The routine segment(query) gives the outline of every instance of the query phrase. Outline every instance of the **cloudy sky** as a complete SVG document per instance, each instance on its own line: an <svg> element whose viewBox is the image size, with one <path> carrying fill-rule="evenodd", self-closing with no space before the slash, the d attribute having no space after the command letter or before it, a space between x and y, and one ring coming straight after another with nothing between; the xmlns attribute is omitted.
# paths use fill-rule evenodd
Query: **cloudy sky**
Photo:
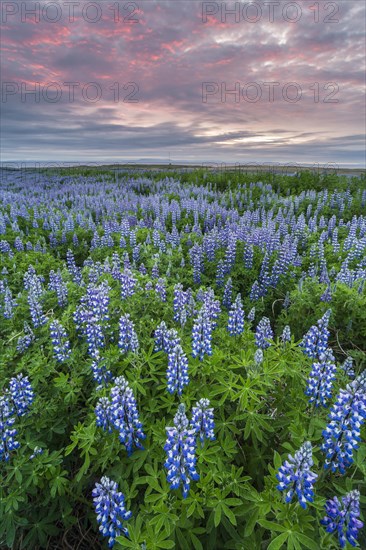
<svg viewBox="0 0 366 550"><path fill-rule="evenodd" d="M313 1L278 1L204 2L192 0L84 1L26 1L2 1L2 103L1 145L3 161L135 161L141 159L172 161L239 163L260 162L336 163L351 166L365 166L365 3L359 0Z"/></svg>

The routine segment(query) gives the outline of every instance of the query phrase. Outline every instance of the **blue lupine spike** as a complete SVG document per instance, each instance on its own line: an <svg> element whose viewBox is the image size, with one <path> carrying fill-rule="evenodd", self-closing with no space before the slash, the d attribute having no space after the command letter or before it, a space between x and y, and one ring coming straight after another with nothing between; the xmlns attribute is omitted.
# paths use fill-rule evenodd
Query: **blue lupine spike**
<svg viewBox="0 0 366 550"><path fill-rule="evenodd" d="M360 515L360 494L358 490L353 490L342 497L340 501L336 496L328 500L325 505L326 516L319 522L326 527L326 531L330 533L336 532L338 536L338 540L341 548L346 546L347 541L353 546L357 545L358 532L363 526L363 522L358 519Z"/></svg>
<svg viewBox="0 0 366 550"><path fill-rule="evenodd" d="M190 488L191 480L199 480L199 475L196 470L196 444L195 431L189 428L189 422L185 413L185 406L180 403L177 413L174 418L174 427L166 427L167 439L164 448L167 454L167 458L164 465L167 470L167 479L171 489L178 489L182 484L182 492L183 498L187 498Z"/></svg>
<svg viewBox="0 0 366 550"><path fill-rule="evenodd" d="M307 502L313 502L313 484L319 475L310 470L313 465L312 452L312 445L307 440L293 456L288 454L288 458L279 469L279 471L276 477L279 482L277 486L278 490L285 491L285 500L287 503L291 502L296 493L301 507L305 509Z"/></svg>
<svg viewBox="0 0 366 550"><path fill-rule="evenodd" d="M176 345L168 354L167 384L168 391L172 394L175 392L180 396L182 393L184 386L188 385L189 381L188 372L188 360L180 345Z"/></svg>
<svg viewBox="0 0 366 550"><path fill-rule="evenodd" d="M108 537L108 544L109 548L113 547L116 541L116 537L123 535L127 537L129 536L128 528L124 526L123 522L131 518L132 512L127 510L123 493L118 491L118 484L104 475L99 482L96 484L92 492L94 506L97 516L97 522L100 524L99 529L103 536Z"/></svg>
<svg viewBox="0 0 366 550"><path fill-rule="evenodd" d="M325 463L325 467L335 473L338 469L341 474L345 473L346 468L352 465L353 461L353 451L358 448L360 440L360 431L366 417L366 371L363 371L358 377L347 385L345 389L341 389L332 407L328 416L329 422L323 433L324 442L321 448L326 455Z"/></svg>
<svg viewBox="0 0 366 550"><path fill-rule="evenodd" d="M191 421L190 426L200 438L201 443L203 443L205 439L211 440L215 440L214 430L215 428L213 409L214 408L210 408L210 400L203 398L197 402L195 406L192 410L192 417Z"/></svg>

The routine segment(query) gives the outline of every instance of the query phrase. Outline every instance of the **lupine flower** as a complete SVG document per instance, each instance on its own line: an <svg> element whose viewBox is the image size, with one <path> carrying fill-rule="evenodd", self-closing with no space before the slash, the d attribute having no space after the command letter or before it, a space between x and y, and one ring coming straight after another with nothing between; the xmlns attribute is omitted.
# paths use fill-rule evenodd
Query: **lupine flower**
<svg viewBox="0 0 366 550"><path fill-rule="evenodd" d="M31 344L34 340L34 334L30 327L29 327L28 323L24 322L24 331L25 335L24 336L20 336L17 341L17 348L16 348L18 352L22 353L27 349L29 348Z"/></svg>
<svg viewBox="0 0 366 550"><path fill-rule="evenodd" d="M255 353L254 355L254 359L256 366L260 366L263 362L264 358L263 350L260 348L258 348Z"/></svg>
<svg viewBox="0 0 366 550"><path fill-rule="evenodd" d="M135 331L134 325L132 320L130 320L130 314L126 314L121 317L119 323L119 336L118 347L125 353L130 352L128 351L136 352L139 346L137 335Z"/></svg>
<svg viewBox="0 0 366 550"><path fill-rule="evenodd" d="M260 321L258 325L256 330L255 337L256 346L262 350L266 349L271 346L271 343L267 341L273 339L273 332L271 328L270 321L267 317L263 317Z"/></svg>
<svg viewBox="0 0 366 550"><path fill-rule="evenodd" d="M327 401L332 397L332 386L335 379L336 366L332 352L321 355L320 362L314 362L307 382L307 386L305 392L306 395L310 396L309 403L314 403L316 407L320 406L327 406Z"/></svg>
<svg viewBox="0 0 366 550"><path fill-rule="evenodd" d="M220 313L221 309L220 301L215 298L214 292L212 288L208 288L208 290L203 293L202 302L203 300L203 306L205 309L208 317L212 324L212 330L218 325L216 321Z"/></svg>
<svg viewBox="0 0 366 550"><path fill-rule="evenodd" d="M240 294L238 294L234 303L231 308L229 312L229 317L227 329L230 335L233 336L240 335L244 330L244 312L243 308Z"/></svg>
<svg viewBox="0 0 366 550"><path fill-rule="evenodd" d="M51 339L53 346L54 356L57 361L61 363L66 362L70 358L71 354L70 345L66 331L58 320L54 320L50 325L50 329Z"/></svg>
<svg viewBox="0 0 366 550"><path fill-rule="evenodd" d="M211 440L215 440L214 430L215 426L214 421L213 408L210 408L210 401L203 398L197 402L195 407L193 407L192 412L192 418L190 426L199 437L202 445L205 439Z"/></svg>
<svg viewBox="0 0 366 550"><path fill-rule="evenodd" d="M289 326L287 325L286 325L283 330L281 337L281 339L283 343L287 343L291 341L291 330Z"/></svg>
<svg viewBox="0 0 366 550"><path fill-rule="evenodd" d="M50 279L48 287L50 291L51 290L56 292L58 304L60 307L64 307L67 303L68 289L66 284L63 280L60 270L56 274L52 269L50 272Z"/></svg>
<svg viewBox="0 0 366 550"><path fill-rule="evenodd" d="M363 527L363 523L358 519L360 515L360 494L358 490L353 490L342 497L340 501L336 496L326 502L325 507L326 513L327 515L319 522L326 527L326 531L330 533L337 532L339 543L341 548L345 548L347 540L352 546L357 546L357 541L358 531Z"/></svg>
<svg viewBox="0 0 366 550"><path fill-rule="evenodd" d="M167 328L166 324L163 320L155 330L154 333L155 344L154 349L156 352L161 351L163 350L164 344L164 337L168 329Z"/></svg>
<svg viewBox="0 0 366 550"><path fill-rule="evenodd" d="M121 289L121 297L122 299L126 299L134 294L137 281L133 274L132 273L127 267L120 275Z"/></svg>
<svg viewBox="0 0 366 550"><path fill-rule="evenodd" d="M216 285L219 287L223 286L224 282L225 273L224 264L223 260L219 260L218 265L217 263L216 280Z"/></svg>
<svg viewBox="0 0 366 550"><path fill-rule="evenodd" d="M191 480L199 480L199 475L196 470L196 446L195 431L189 428L189 422L185 413L185 408L184 404L180 404L177 413L174 418L174 427L166 427L167 439L164 448L167 454L167 458L164 465L167 470L167 479L171 489L178 489L182 484L182 490L183 498L187 498L190 488Z"/></svg>
<svg viewBox="0 0 366 550"><path fill-rule="evenodd" d="M126 379L122 376L115 378L115 384L111 390L111 402L112 420L114 428L119 432L119 440L125 445L129 456L133 451L134 447L142 450L143 447L140 441L146 437L142 430L142 425L140 421L135 398L131 389Z"/></svg>
<svg viewBox="0 0 366 550"><path fill-rule="evenodd" d="M69 249L67 252L66 256L67 268L72 277L73 280L76 284L81 285L82 281L82 277L81 268L77 266L74 257L73 252Z"/></svg>
<svg viewBox="0 0 366 550"><path fill-rule="evenodd" d="M328 326L331 310L328 310L318 322L317 324L318 326L313 325L305 335L302 342L301 342L300 346L305 354L312 358L320 357L327 350L328 344L329 333Z"/></svg>
<svg viewBox="0 0 366 550"><path fill-rule="evenodd" d="M155 290L159 297L162 302L166 302L166 284L164 279L160 278L159 278L155 286Z"/></svg>
<svg viewBox="0 0 366 550"><path fill-rule="evenodd" d="M106 364L106 360L102 358L98 355L96 359L92 363L91 368L93 375L94 380L98 383L97 390L101 389L103 387L107 386L108 384L113 378L112 372L107 368Z"/></svg>
<svg viewBox="0 0 366 550"><path fill-rule="evenodd" d="M189 382L188 371L188 360L180 345L176 345L168 354L168 361L167 378L168 386L167 386L169 393L173 394L176 390L179 396L182 394L183 389L186 384L187 386Z"/></svg>
<svg viewBox="0 0 366 550"><path fill-rule="evenodd" d="M47 322L47 318L44 314L39 300L33 292L29 290L28 297L28 302L32 321L34 328L36 328L43 325Z"/></svg>
<svg viewBox="0 0 366 550"><path fill-rule="evenodd" d="M13 299L12 294L12 293L9 287L6 287L4 295L4 299L3 314L4 318L9 319L13 317L15 307L18 305L15 299Z"/></svg>
<svg viewBox="0 0 366 550"><path fill-rule="evenodd" d="M207 309L203 306L200 311L194 323L192 333L193 342L192 343L192 357L199 357L200 361L202 361L205 354L212 355L212 323L208 315Z"/></svg>
<svg viewBox="0 0 366 550"><path fill-rule="evenodd" d="M153 279L158 279L159 277L159 268L157 264L155 263L152 269L152 271L151 275Z"/></svg>
<svg viewBox="0 0 366 550"><path fill-rule="evenodd" d="M10 452L20 447L20 443L16 439L17 434L17 430L13 428L15 422L15 418L12 414L12 408L10 404L7 395L3 396L0 396L0 461L4 459L7 462L10 458Z"/></svg>
<svg viewBox="0 0 366 550"><path fill-rule="evenodd" d="M345 374L349 376L350 378L354 378L355 377L355 373L353 365L353 358L350 356L348 356L344 362L342 366L343 371L344 369Z"/></svg>
<svg viewBox="0 0 366 550"><path fill-rule="evenodd" d="M203 258L202 247L196 242L189 251L191 262L193 269L193 279L195 284L200 284L201 280L201 274L203 271Z"/></svg>
<svg viewBox="0 0 366 550"><path fill-rule="evenodd" d="M282 491L286 491L286 495L285 500L287 503L291 502L296 492L297 497L302 508L306 509L306 502L313 502L313 483L319 476L310 470L313 465L312 452L312 446L310 442L305 442L295 454L294 457L288 454L288 458L279 469L279 471L276 476L279 482L277 486L278 490Z"/></svg>
<svg viewBox="0 0 366 550"><path fill-rule="evenodd" d="M337 397L336 401L331 408L328 416L329 422L326 428L323 432L324 442L321 448L326 454L325 464L325 468L334 472L338 469L341 474L344 474L346 469L353 463L353 450L358 448L361 427L366 417L366 371L363 371L358 377L347 385L345 390L341 389Z"/></svg>
<svg viewBox="0 0 366 550"><path fill-rule="evenodd" d="M259 299L261 295L260 285L259 284L257 280L255 280L251 288L250 295L250 297L249 295L251 301L255 301Z"/></svg>
<svg viewBox="0 0 366 550"><path fill-rule="evenodd" d="M223 304L228 310L231 306L232 300L232 289L233 291L232 284L232 280L230 276L224 288L223 300Z"/></svg>
<svg viewBox="0 0 366 550"><path fill-rule="evenodd" d="M111 480L107 477L103 476L100 481L100 483L96 483L95 487L92 492L94 506L97 516L97 522L100 524L99 529L103 536L108 537L108 544L109 548L113 547L115 543L116 537L123 535L129 537L128 529L124 527L123 522L131 518L132 512L126 509L124 493L118 491L118 486L116 482Z"/></svg>
<svg viewBox="0 0 366 550"><path fill-rule="evenodd" d="M30 406L33 402L34 398L34 392L28 378L29 377L22 374L18 374L17 376L10 379L9 386L9 391L11 399L11 402L17 415L20 416L24 416L28 411Z"/></svg>
<svg viewBox="0 0 366 550"><path fill-rule="evenodd" d="M95 410L96 420L96 425L102 428L110 433L112 432L112 424L113 424L111 403L109 399L105 397L103 397L98 400Z"/></svg>
<svg viewBox="0 0 366 550"><path fill-rule="evenodd" d="M163 343L163 351L164 351L169 354L175 347L175 346L180 345L180 338L178 335L177 331L174 329L171 329L167 330L164 336Z"/></svg>
<svg viewBox="0 0 366 550"><path fill-rule="evenodd" d="M253 322L255 318L255 307L252 307L248 314L248 320L251 322Z"/></svg>

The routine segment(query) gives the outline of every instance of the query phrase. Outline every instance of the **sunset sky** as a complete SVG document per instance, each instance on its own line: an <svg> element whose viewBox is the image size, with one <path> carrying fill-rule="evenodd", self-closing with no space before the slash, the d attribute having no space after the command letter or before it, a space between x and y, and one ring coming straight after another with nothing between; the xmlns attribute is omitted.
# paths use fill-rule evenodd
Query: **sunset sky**
<svg viewBox="0 0 366 550"><path fill-rule="evenodd" d="M74 2L74 21L71 5L60 2L2 2L2 122L1 133L2 161L70 161L89 160L107 162L146 160L168 160L170 154L172 162L263 162L334 163L351 166L365 166L365 3L359 0L339 0L332 3L319 1L319 13L310 8L315 2L305 0L272 2L272 7L262 1L238 3L237 17L220 11L221 3L190 0L139 0L126 7L127 1ZM275 83L273 101L269 100L269 83ZM298 101L294 101L298 89L303 93ZM234 2L226 2L227 9L234 8ZM224 93L236 87L237 94ZM34 7L35 15L24 13ZM33 88L37 94L24 93Z"/></svg>

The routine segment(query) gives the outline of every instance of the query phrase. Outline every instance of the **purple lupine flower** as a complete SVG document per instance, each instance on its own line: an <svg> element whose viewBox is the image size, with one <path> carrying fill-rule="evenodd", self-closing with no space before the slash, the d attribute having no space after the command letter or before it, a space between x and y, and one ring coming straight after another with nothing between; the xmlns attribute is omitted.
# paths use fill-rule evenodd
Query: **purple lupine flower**
<svg viewBox="0 0 366 550"><path fill-rule="evenodd" d="M91 365L91 368L93 375L94 380L98 383L97 390L101 389L102 387L106 387L113 378L112 372L107 368L106 359L102 358L98 355L93 361Z"/></svg>
<svg viewBox="0 0 366 550"><path fill-rule="evenodd" d="M177 331L174 329L169 329L164 333L163 340L163 351L164 351L168 354L178 345L180 345L180 338Z"/></svg>
<svg viewBox="0 0 366 550"><path fill-rule="evenodd" d="M253 247L252 245L247 245L245 246L244 255L244 262L245 266L247 269L251 269L253 265L254 252Z"/></svg>
<svg viewBox="0 0 366 550"><path fill-rule="evenodd" d="M159 277L159 268L157 264L158 263L155 263L152 269L151 276L154 279L158 279Z"/></svg>
<svg viewBox="0 0 366 550"><path fill-rule="evenodd" d="M223 304L226 309L230 309L232 302L232 289L233 291L232 285L232 281L231 277L229 277L226 284L224 288L223 300Z"/></svg>
<svg viewBox="0 0 366 550"><path fill-rule="evenodd" d="M318 326L313 325L305 335L300 345L300 346L305 354L312 358L321 357L319 356L327 351L329 334L328 326L331 310L328 310L323 316L317 323Z"/></svg>
<svg viewBox="0 0 366 550"><path fill-rule="evenodd" d="M281 339L283 343L287 343L291 341L291 330L289 326L287 325L286 325L283 330L281 337Z"/></svg>
<svg viewBox="0 0 366 550"><path fill-rule="evenodd" d="M191 302L192 298L191 289L184 291L182 284L179 283L174 286L173 309L174 311L174 321L178 322L183 326L192 312Z"/></svg>
<svg viewBox="0 0 366 550"><path fill-rule="evenodd" d="M15 377L11 378L9 384L9 391L10 401L12 405L17 416L22 416L26 415L28 411L34 400L34 392L29 380L28 376L25 376L21 373Z"/></svg>
<svg viewBox="0 0 366 550"><path fill-rule="evenodd" d="M196 242L189 251L191 263L193 268L193 279L194 283L199 284L201 283L201 274L203 271L203 258L202 247Z"/></svg>
<svg viewBox="0 0 366 550"><path fill-rule="evenodd" d="M130 351L136 352L139 346L137 335L135 331L134 324L130 317L129 313L124 315L122 315L119 321L119 337L118 346L124 354Z"/></svg>
<svg viewBox="0 0 366 550"><path fill-rule="evenodd" d="M363 371L358 377L347 385L345 390L341 389L335 402L331 408L328 416L329 422L323 433L324 442L321 448L326 455L325 464L325 469L331 469L332 473L338 470L343 475L346 469L353 463L353 450L358 448L358 443L361 441L360 434L361 427L366 417L366 371Z"/></svg>
<svg viewBox="0 0 366 550"><path fill-rule="evenodd" d="M134 294L137 281L136 279L130 270L130 269L126 268L120 275L121 289L121 297L122 299L126 299Z"/></svg>
<svg viewBox="0 0 366 550"><path fill-rule="evenodd" d="M174 418L174 427L166 427L167 439L164 448L167 454L167 458L164 465L167 470L167 479L171 489L178 489L182 484L182 490L183 498L187 498L190 488L191 480L199 480L199 475L196 470L196 446L195 431L189 428L189 422L185 413L185 408L184 404L180 404L177 413Z"/></svg>
<svg viewBox="0 0 366 550"><path fill-rule="evenodd" d="M74 257L73 253L69 248L66 255L66 258L67 268L73 280L76 284L80 286L82 282L82 277L81 268L77 266Z"/></svg>
<svg viewBox="0 0 366 550"><path fill-rule="evenodd" d="M257 367L258 367L263 363L264 357L263 351L261 348L257 348L257 349L254 355L254 360Z"/></svg>
<svg viewBox="0 0 366 550"><path fill-rule="evenodd" d="M141 442L146 437L142 429L142 424L139 419L136 400L130 387L126 379L122 376L115 378L114 385L111 390L111 402L112 420L114 428L119 432L119 436L120 442L124 444L129 455L133 452L133 448L143 449Z"/></svg>
<svg viewBox="0 0 366 550"><path fill-rule="evenodd" d="M205 306L203 306L200 311L194 323L192 333L192 357L199 357L200 361L202 361L205 354L212 355L212 322L209 317L207 310Z"/></svg>
<svg viewBox="0 0 366 550"><path fill-rule="evenodd" d="M10 460L10 452L20 447L20 443L16 441L17 431L13 426L15 422L15 418L13 415L13 411L7 395L3 396L0 396L0 461L4 459L6 462Z"/></svg>
<svg viewBox="0 0 366 550"><path fill-rule="evenodd" d="M214 430L215 428L213 409L214 408L210 408L210 400L203 398L197 402L195 406L192 410L192 417L190 425L191 429L194 430L195 434L199 436L202 445L205 439L211 440L215 440Z"/></svg>
<svg viewBox="0 0 366 550"><path fill-rule="evenodd" d="M321 294L320 300L323 302L328 303L332 301L332 296L331 287L329 284L326 289L322 295Z"/></svg>
<svg viewBox="0 0 366 550"><path fill-rule="evenodd" d="M74 320L79 331L86 336L88 347L88 352L91 357L96 358L99 353L99 349L105 346L105 341L106 333L109 328L109 294L110 288L106 282L104 282L98 285L94 284L89 284L85 295L81 298L80 305L78 306L74 315Z"/></svg>
<svg viewBox="0 0 366 550"><path fill-rule="evenodd" d="M67 303L68 289L66 284L63 280L60 269L56 274L52 269L49 274L50 278L48 289L56 292L58 304L60 307L64 307Z"/></svg>
<svg viewBox="0 0 366 550"><path fill-rule="evenodd" d="M9 319L13 318L15 306L16 308L18 304L14 298L13 300L12 293L9 287L5 287L4 297L3 314L4 318Z"/></svg>
<svg viewBox="0 0 366 550"><path fill-rule="evenodd" d="M164 302L166 302L166 283L164 279L160 278L159 278L155 286L155 291L158 295L159 296L161 301Z"/></svg>
<svg viewBox="0 0 366 550"><path fill-rule="evenodd" d="M217 325L216 319L218 319L221 309L220 300L216 299L214 292L212 288L208 288L203 294L202 300L203 302L203 307L206 309L208 317L212 324L213 330Z"/></svg>
<svg viewBox="0 0 366 550"><path fill-rule="evenodd" d="M282 491L286 491L285 496L285 500L287 503L291 502L295 494L296 494L302 508L306 509L306 502L313 502L313 482L317 479L318 475L310 470L313 465L312 452L312 446L307 440L293 456L288 454L288 458L279 469L279 471L276 477L279 482L277 486L278 490Z"/></svg>
<svg viewBox="0 0 366 550"><path fill-rule="evenodd" d="M43 314L42 306L39 301L38 297L30 290L28 294L28 301L32 322L35 329L47 323L47 317Z"/></svg>
<svg viewBox="0 0 366 550"><path fill-rule="evenodd" d="M259 299L261 295L260 286L257 280L253 283L250 293L250 297L249 295L251 301L255 301Z"/></svg>
<svg viewBox="0 0 366 550"><path fill-rule="evenodd" d="M168 354L167 384L168 392L172 394L175 392L180 396L182 393L184 386L188 385L189 381L188 372L188 360L180 345L176 345Z"/></svg>
<svg viewBox="0 0 366 550"><path fill-rule="evenodd" d="M154 349L156 352L161 351L164 349L164 338L167 331L168 330L165 322L163 321L162 321L155 330L154 333L155 344Z"/></svg>
<svg viewBox="0 0 366 550"><path fill-rule="evenodd" d="M132 512L127 510L123 493L118 491L118 484L107 477L103 476L100 481L100 483L96 483L95 487L92 492L94 506L97 516L97 522L100 524L99 529L103 536L108 537L108 547L113 548L117 537L123 535L129 537L128 529L122 523L131 518Z"/></svg>
<svg viewBox="0 0 366 550"><path fill-rule="evenodd" d="M218 265L217 263L216 280L216 284L218 287L222 287L224 283L225 272L223 260L219 260Z"/></svg>
<svg viewBox="0 0 366 550"><path fill-rule="evenodd" d="M256 346L264 350L271 346L271 344L268 340L273 340L273 332L270 324L270 320L266 317L263 317L260 321L258 325L256 330L255 337Z"/></svg>
<svg viewBox="0 0 366 550"><path fill-rule="evenodd" d="M332 390L333 382L335 379L336 367L333 354L330 349L326 353L321 355L320 362L314 362L307 382L307 386L305 392L306 395L310 396L309 403L314 403L316 407L320 406L327 407L327 402L332 396Z"/></svg>
<svg viewBox="0 0 366 550"><path fill-rule="evenodd" d="M234 303L231 308L229 312L229 317L227 329L231 336L236 336L241 334L244 330L244 311L242 305L241 296L242 295L238 294Z"/></svg>
<svg viewBox="0 0 366 550"><path fill-rule="evenodd" d="M50 325L50 332L54 355L55 359L60 363L64 363L70 358L71 354L70 345L67 334L65 329L62 325L58 320L54 320Z"/></svg>
<svg viewBox="0 0 366 550"><path fill-rule="evenodd" d="M24 336L20 336L17 341L17 346L16 348L18 352L23 353L27 349L28 349L34 340L34 334L27 322L24 322Z"/></svg>
<svg viewBox="0 0 366 550"><path fill-rule="evenodd" d="M255 318L255 307L252 307L248 314L248 320L251 322L253 322Z"/></svg>
<svg viewBox="0 0 366 550"><path fill-rule="evenodd" d="M325 505L326 516L319 522L326 527L326 531L330 533L337 532L339 544L342 549L346 546L347 540L354 548L357 544L358 531L363 527L363 522L358 519L360 515L360 494L358 490L353 490L348 493L339 500L336 496L328 500Z"/></svg>
<svg viewBox="0 0 366 550"><path fill-rule="evenodd" d="M354 378L355 376L355 371L353 365L353 358L350 356L348 356L344 362L342 366L341 366L346 375L350 377L350 378Z"/></svg>
<svg viewBox="0 0 366 550"><path fill-rule="evenodd" d="M98 401L96 407L95 406L96 425L102 428L112 434L113 418L111 404L110 400L106 397L101 397Z"/></svg>

